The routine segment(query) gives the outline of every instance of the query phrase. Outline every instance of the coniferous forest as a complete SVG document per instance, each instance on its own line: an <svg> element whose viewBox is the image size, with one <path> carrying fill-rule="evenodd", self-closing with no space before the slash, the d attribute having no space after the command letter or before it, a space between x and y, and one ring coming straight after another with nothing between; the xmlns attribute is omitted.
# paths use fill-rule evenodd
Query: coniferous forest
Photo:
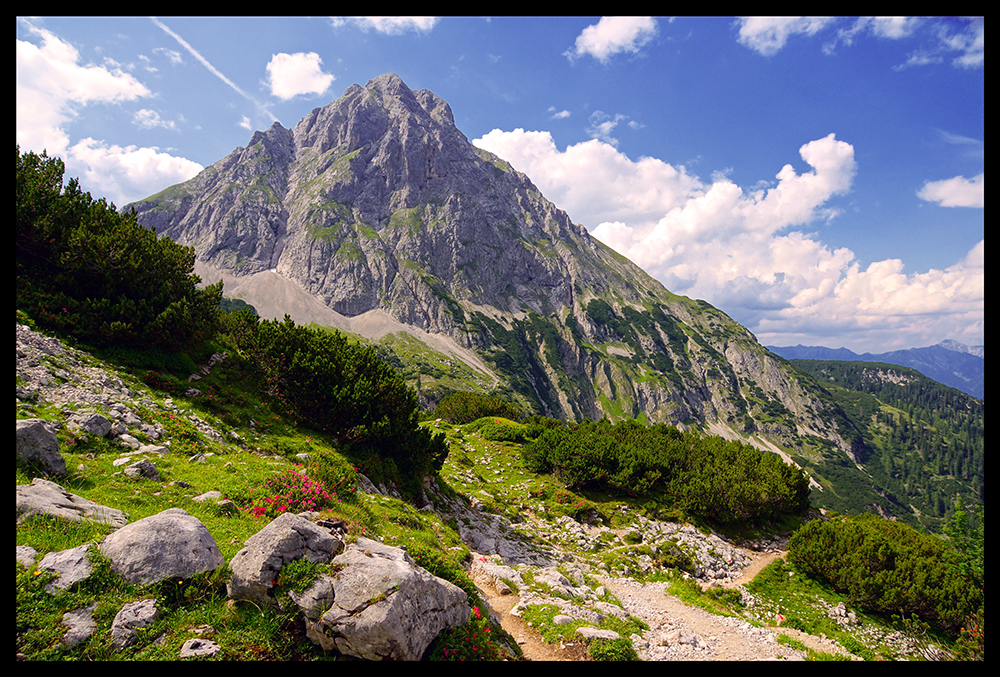
<svg viewBox="0 0 1000 677"><path fill-rule="evenodd" d="M866 472L876 479L895 503L916 522L937 532L951 513L957 496L965 505L982 505L984 500L984 402L926 377L915 370L895 365L859 362L792 360L794 366L816 378L838 403L863 438L861 453ZM862 506L843 506L857 509Z"/></svg>

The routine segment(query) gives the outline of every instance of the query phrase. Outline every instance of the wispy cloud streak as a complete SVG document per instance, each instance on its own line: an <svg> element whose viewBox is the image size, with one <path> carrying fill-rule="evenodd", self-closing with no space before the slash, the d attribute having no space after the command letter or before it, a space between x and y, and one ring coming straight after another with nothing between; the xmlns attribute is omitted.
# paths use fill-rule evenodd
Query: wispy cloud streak
<svg viewBox="0 0 1000 677"><path fill-rule="evenodd" d="M264 106L252 96L244 91L217 69L185 40L155 17L150 17L154 24L179 42L187 51L207 68L211 72L242 96L255 105L262 114L266 116L274 123L278 119Z"/></svg>

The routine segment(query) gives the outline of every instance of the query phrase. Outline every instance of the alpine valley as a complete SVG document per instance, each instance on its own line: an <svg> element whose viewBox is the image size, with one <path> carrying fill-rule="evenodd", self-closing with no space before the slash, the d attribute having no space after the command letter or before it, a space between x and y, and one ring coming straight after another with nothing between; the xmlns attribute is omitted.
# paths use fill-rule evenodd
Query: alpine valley
<svg viewBox="0 0 1000 677"><path fill-rule="evenodd" d="M974 449L955 475L923 451L882 444L888 418L922 426L911 410L870 397L875 410L848 406L820 381L762 347L752 333L706 302L675 295L628 260L594 238L542 195L529 178L498 157L473 145L456 127L449 104L428 90L412 91L394 74L384 74L361 86L352 84L336 102L314 110L290 130L277 123L196 176L131 205L140 223L195 249L195 272L207 283L224 280L225 295L251 304L262 316L334 328L380 345L384 356L400 368L426 408L457 390L500 394L530 412L570 421L631 419L676 425L754 444L804 467L813 480L813 503L839 509L854 507L914 521L933 513L935 479L947 474L949 489L982 503L982 401L962 400ZM899 477L900 463L933 465L918 483ZM904 460L886 461L888 453L903 454Z"/></svg>

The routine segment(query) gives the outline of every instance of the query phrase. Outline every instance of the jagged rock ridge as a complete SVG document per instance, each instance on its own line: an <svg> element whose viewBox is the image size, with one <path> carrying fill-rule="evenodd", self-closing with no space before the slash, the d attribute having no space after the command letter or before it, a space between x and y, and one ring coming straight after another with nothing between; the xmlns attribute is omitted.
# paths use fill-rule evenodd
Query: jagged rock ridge
<svg viewBox="0 0 1000 677"><path fill-rule="evenodd" d="M277 123L192 179L132 205L141 223L195 248L197 260L240 277L274 271L343 316L379 311L428 332L447 335L460 345L477 352L526 404L545 414L572 420L644 416L649 421L696 424L728 436L745 432L785 442L799 435L817 435L850 454L852 442L836 426L820 391L761 346L750 332L707 303L674 295L626 259L602 244L541 195L530 179L493 154L473 146L456 127L449 104L427 90L411 91L396 75L386 73L363 86L351 85L337 101L312 111L290 131Z"/></svg>

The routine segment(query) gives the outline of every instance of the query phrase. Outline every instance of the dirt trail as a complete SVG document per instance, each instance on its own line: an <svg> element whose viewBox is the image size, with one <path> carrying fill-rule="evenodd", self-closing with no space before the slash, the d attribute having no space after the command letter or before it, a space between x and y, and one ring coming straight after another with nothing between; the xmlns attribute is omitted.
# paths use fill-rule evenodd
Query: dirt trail
<svg viewBox="0 0 1000 677"><path fill-rule="evenodd" d="M493 613L500 621L501 625L518 643L526 659L533 661L579 661L586 660L586 647L581 643L573 643L562 646L546 643L537 630L528 626L524 619L510 613L511 609L521 600L518 595L500 595L489 585L476 581L476 585Z"/></svg>
<svg viewBox="0 0 1000 677"><path fill-rule="evenodd" d="M745 568L739 578L731 582L723 583L721 587L726 588L734 588L752 581L754 577L768 565L775 560L779 558L785 558L787 555L787 551L759 552L745 551L751 557L752 561L750 565Z"/></svg>
<svg viewBox="0 0 1000 677"><path fill-rule="evenodd" d="M824 638L817 637L789 628L755 628L741 619L719 616L688 605L666 592L667 585L661 582L643 584L630 579L597 577L623 604L630 614L646 622L651 630L645 633L649 646L639 652L644 660L703 660L716 661L798 659L805 658L805 652L780 645L775 641L776 633L785 634L802 642L809 648L832 653L844 653L843 648ZM588 661L584 643L571 643L560 646L546 643L538 632L519 617L509 612L519 601L519 595L499 595L491 585L478 581L476 585L505 630L517 641L527 659L533 661ZM787 556L785 551L751 553L753 560L739 579L725 585L731 588L747 582L775 559ZM678 638L692 634L699 639L694 645Z"/></svg>

